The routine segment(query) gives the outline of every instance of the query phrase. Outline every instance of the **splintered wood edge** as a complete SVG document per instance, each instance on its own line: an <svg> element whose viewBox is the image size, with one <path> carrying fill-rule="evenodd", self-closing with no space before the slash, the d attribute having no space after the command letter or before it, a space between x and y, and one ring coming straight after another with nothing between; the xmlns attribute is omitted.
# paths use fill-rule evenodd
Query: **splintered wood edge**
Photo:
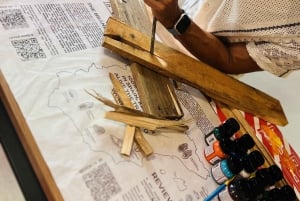
<svg viewBox="0 0 300 201"><path fill-rule="evenodd" d="M192 120L177 120L179 121L171 120L167 120L155 119L147 117L137 116L137 115L114 111L108 111L107 113L106 111L104 118L124 123L128 125L135 126L140 128L144 128L152 131L162 129L168 129L176 131L183 132L187 130L188 128L185 123L188 123Z"/></svg>
<svg viewBox="0 0 300 201"><path fill-rule="evenodd" d="M36 174L40 184L48 200L53 201L62 201L64 200L59 190L49 169L35 141L33 135L30 130L18 104L15 99L7 83L3 74L0 69L0 96L4 104L12 123L23 146L29 160Z"/></svg>

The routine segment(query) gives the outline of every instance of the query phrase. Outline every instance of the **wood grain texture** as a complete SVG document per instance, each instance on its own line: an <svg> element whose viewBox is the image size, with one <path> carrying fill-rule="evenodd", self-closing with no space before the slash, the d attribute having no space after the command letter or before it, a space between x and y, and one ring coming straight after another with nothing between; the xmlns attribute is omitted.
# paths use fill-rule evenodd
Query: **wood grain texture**
<svg viewBox="0 0 300 201"><path fill-rule="evenodd" d="M140 128L144 128L152 131L164 129L177 131L181 133L184 133L188 128L187 124L192 120L180 120L176 121L172 120L165 120L146 117L145 117L131 113L127 113L115 111L109 111L105 113L104 118L116 121L122 122L128 125L135 126Z"/></svg>
<svg viewBox="0 0 300 201"><path fill-rule="evenodd" d="M126 125L125 131L122 144L121 150L121 154L123 154L127 156L131 156L130 155L132 148L135 134L136 130L136 128L134 126Z"/></svg>
<svg viewBox="0 0 300 201"><path fill-rule="evenodd" d="M126 58L142 65L150 69L176 80L197 88L210 97L218 101L240 110L251 113L269 122L282 126L288 123L280 103L278 100L256 89L241 82L236 79L221 72L198 60L196 60L178 51L166 46L161 43L156 41L154 53L153 55L147 51L150 43L150 37L123 23L111 17L108 21L103 42L103 46Z"/></svg>
<svg viewBox="0 0 300 201"><path fill-rule="evenodd" d="M0 70L0 96L7 110L9 116L17 133L26 153L35 173L46 196L49 201L64 201L61 194L48 167L38 147L23 115L20 108L15 99L6 81L4 76Z"/></svg>
<svg viewBox="0 0 300 201"><path fill-rule="evenodd" d="M133 75L137 88L138 93L143 107L144 112L146 112L155 116L159 116L163 118L178 119L182 117L183 115L181 108L176 96L172 85L172 81L168 78L160 74L149 69L145 68L140 64L132 63L131 67L131 71ZM150 36L152 31L151 28L151 22L143 0L126 1L112 0L111 1L112 8L114 12L114 16L125 23ZM150 51L151 41L149 41L148 46L148 51Z"/></svg>
<svg viewBox="0 0 300 201"><path fill-rule="evenodd" d="M134 138L137 143L137 144L142 151L142 153L146 156L150 156L154 152L152 147L149 143L145 138L143 134L140 129L141 128L136 128L136 132L135 133Z"/></svg>
<svg viewBox="0 0 300 201"><path fill-rule="evenodd" d="M143 108L143 111L163 118L174 119L179 119L183 116L183 112L180 105L179 101L177 99L173 85L168 77L159 75L157 72L155 72L136 63L131 63L131 69L133 77L136 83L136 85Z"/></svg>

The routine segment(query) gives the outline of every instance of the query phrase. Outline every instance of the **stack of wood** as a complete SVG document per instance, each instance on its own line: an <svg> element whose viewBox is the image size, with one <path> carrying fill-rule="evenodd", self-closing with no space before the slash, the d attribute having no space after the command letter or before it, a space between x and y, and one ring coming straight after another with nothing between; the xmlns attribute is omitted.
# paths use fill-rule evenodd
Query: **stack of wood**
<svg viewBox="0 0 300 201"><path fill-rule="evenodd" d="M158 132L162 131L171 130L184 133L188 128L188 124L191 120L171 120L157 116L141 111L135 109L130 99L127 95L123 87L118 79L110 72L110 78L114 88L114 92L113 92L115 99L115 103L103 97L98 93L94 91L85 91L89 94L104 104L114 109L114 111L109 111L105 113L105 118L116 121L123 122L126 126L121 149L121 154L129 156L131 152L133 146L134 140L138 146L145 156L150 156L153 152L151 145L147 141L143 135L141 129L145 129L151 132Z"/></svg>

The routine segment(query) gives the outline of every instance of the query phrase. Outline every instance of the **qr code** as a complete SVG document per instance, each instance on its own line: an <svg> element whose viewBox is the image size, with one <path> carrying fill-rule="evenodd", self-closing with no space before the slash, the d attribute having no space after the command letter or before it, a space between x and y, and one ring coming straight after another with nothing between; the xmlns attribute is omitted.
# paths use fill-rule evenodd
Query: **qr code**
<svg viewBox="0 0 300 201"><path fill-rule="evenodd" d="M7 30L12 29L29 27L20 9L10 9L6 10L0 10L0 21L3 27Z"/></svg>
<svg viewBox="0 0 300 201"><path fill-rule="evenodd" d="M14 40L12 41L11 42L17 53L22 59L26 61L35 59L46 58L46 55L43 50L40 46L36 38L29 38L27 39Z"/></svg>
<svg viewBox="0 0 300 201"><path fill-rule="evenodd" d="M122 191L110 169L106 163L100 165L96 168L82 176L87 186L90 190L93 198L96 201L107 201L112 197Z"/></svg>

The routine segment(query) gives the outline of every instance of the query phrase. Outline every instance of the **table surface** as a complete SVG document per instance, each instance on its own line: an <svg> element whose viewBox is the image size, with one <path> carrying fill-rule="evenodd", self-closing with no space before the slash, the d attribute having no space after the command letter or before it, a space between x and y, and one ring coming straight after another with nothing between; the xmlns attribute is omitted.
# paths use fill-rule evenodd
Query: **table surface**
<svg viewBox="0 0 300 201"><path fill-rule="evenodd" d="M283 83L279 89L278 79L266 79L266 75L263 74L259 75L253 74L253 76L245 77L242 79L247 82L253 86L263 90L267 92L280 100L283 104L288 118L290 122L288 126L282 129L284 134L287 139L297 151L297 153L300 153L300 141L294 139L297 139L297 135L295 131L298 131L299 124L295 122L300 118L296 118L300 115L298 107L296 107L300 98L294 92L297 90L293 90L290 86L289 90L285 90L286 85L290 84L290 81L296 83L300 81L300 79L296 79L292 76L287 79L288 80L283 80L284 84ZM16 201L24 199L32 189L33 187L19 177L23 176L28 174L22 174L25 172L18 173L17 167L22 167L14 162L18 162L18 160L11 162L13 165L12 170L10 167L7 159L3 153L4 153L2 149L0 149L1 158L0 163L3 159L5 166L2 173L11 175L8 178L7 184L12 186L5 186L2 188L2 183L0 183L0 189L6 189L9 188L13 195L18 196L18 197L11 198L1 197L4 196L12 196L1 192L0 196L0 200L6 200L11 201L8 199L16 200ZM27 186L31 186L31 188L24 191L24 195L23 197L17 182L19 182L21 186L25 187ZM0 124L2 123L7 126L11 128L10 123L5 120L1 118L3 114L0 114ZM45 200L43 194L39 194L40 199L25 199L32 200ZM0 125L0 134L3 127ZM15 171L16 173L16 177L12 176ZM10 157L7 158L10 160L15 160ZM293 86L299 86L299 84L297 85L293 84ZM38 186L36 182L35 184L38 189ZM263 83L268 80L268 83ZM24 185L25 182L28 185ZM299 73L295 75L300 75ZM5 146L3 143L3 147ZM0 169L1 173L2 169Z"/></svg>

